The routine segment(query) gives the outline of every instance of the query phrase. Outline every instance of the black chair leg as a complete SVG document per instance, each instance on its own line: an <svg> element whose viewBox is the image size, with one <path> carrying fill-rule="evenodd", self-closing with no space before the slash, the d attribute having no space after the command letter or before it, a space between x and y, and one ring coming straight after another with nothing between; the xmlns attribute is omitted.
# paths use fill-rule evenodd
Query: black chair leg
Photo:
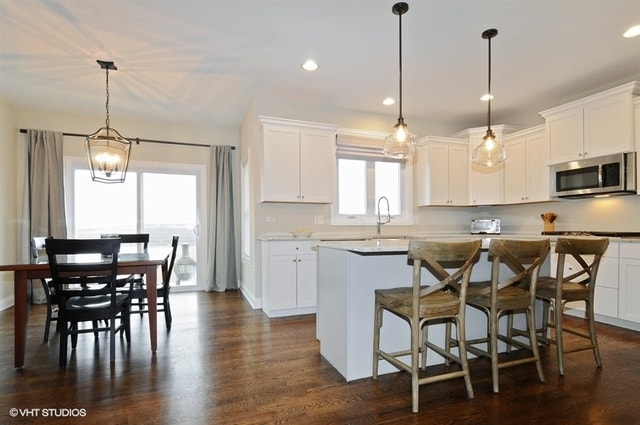
<svg viewBox="0 0 640 425"><path fill-rule="evenodd" d="M163 306L166 325L167 330L171 330L172 320L172 316L170 307L169 298L165 296L163 302L164 306Z"/></svg>
<svg viewBox="0 0 640 425"><path fill-rule="evenodd" d="M64 368L66 367L67 359L67 351L68 329L68 325L65 321L62 325L62 328L60 333L59 362L59 367Z"/></svg>
<svg viewBox="0 0 640 425"><path fill-rule="evenodd" d="M70 328L71 332L72 351L73 350L75 350L77 345L78 335L77 331L78 329L78 325L76 321L74 324L73 322Z"/></svg>
<svg viewBox="0 0 640 425"><path fill-rule="evenodd" d="M44 336L44 340L45 344L49 340L50 326L52 314L50 305L47 305L47 313L45 327Z"/></svg>

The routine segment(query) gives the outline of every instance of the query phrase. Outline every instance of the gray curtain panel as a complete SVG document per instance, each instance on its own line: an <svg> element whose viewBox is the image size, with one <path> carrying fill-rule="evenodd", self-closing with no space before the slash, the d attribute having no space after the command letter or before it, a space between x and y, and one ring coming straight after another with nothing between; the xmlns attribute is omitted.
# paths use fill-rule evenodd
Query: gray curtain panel
<svg viewBox="0 0 640 425"><path fill-rule="evenodd" d="M236 256L233 189L233 165L232 158L233 152L231 146L210 146L210 178L208 230L207 238L208 243L207 260L208 267L207 284L207 291L213 291L222 292L228 289L237 289Z"/></svg>
<svg viewBox="0 0 640 425"><path fill-rule="evenodd" d="M25 187L25 203L24 208L28 211L22 215L28 218L24 224L26 228L21 234L29 236L22 243L29 247L29 242L32 237L51 236L58 238L67 238L66 215L64 200L63 140L63 133L40 130L27 130L28 141L27 156L27 183ZM39 284L33 285L32 302L41 303L46 301L41 285Z"/></svg>

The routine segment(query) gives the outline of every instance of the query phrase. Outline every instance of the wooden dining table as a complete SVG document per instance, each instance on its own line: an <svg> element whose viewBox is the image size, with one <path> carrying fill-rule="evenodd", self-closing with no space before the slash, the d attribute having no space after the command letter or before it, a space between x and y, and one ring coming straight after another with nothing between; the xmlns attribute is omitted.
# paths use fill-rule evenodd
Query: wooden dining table
<svg viewBox="0 0 640 425"><path fill-rule="evenodd" d="M21 369L24 365L28 323L29 319L30 305L28 286L31 279L51 278L50 268L45 259L29 263L6 265L0 265L0 271L14 271L14 306L15 344L14 348L15 356L15 367ZM147 290L148 310L151 350L153 354L157 351L157 269L165 261L164 257L160 258L155 258L148 253L120 253L118 257L118 275L144 274Z"/></svg>

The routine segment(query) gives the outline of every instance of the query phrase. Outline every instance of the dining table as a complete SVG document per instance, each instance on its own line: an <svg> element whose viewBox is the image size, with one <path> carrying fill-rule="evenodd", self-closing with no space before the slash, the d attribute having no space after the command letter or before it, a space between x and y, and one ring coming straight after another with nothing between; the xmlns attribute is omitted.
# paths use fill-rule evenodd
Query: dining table
<svg viewBox="0 0 640 425"><path fill-rule="evenodd" d="M46 257L37 259L29 263L5 265L0 265L0 272L14 272L14 315L15 337L14 351L15 355L15 368L22 369L24 365L26 349L27 331L30 310L29 281L33 279L51 278L51 273ZM148 316L151 352L157 353L157 268L165 262L165 257L157 257L147 252L140 252L136 253L119 253L118 258L118 275L144 274L147 291L148 307Z"/></svg>

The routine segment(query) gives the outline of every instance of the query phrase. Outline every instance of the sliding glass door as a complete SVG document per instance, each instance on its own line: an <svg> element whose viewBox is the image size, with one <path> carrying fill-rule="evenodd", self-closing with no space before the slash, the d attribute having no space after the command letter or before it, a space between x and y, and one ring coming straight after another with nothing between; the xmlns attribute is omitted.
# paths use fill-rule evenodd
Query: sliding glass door
<svg viewBox="0 0 640 425"><path fill-rule="evenodd" d="M180 239L172 281L175 290L203 289L206 282L196 276L204 276L206 259L204 246L206 232L201 231L205 193L202 182L206 173L203 166L174 164L130 163L125 182L121 184L108 184L92 182L85 161L70 159L66 167L66 194L69 237L84 238L97 237L105 233L150 233L149 251L162 256L170 250L172 235L178 235ZM192 273L185 267L179 265L195 262L196 266Z"/></svg>

